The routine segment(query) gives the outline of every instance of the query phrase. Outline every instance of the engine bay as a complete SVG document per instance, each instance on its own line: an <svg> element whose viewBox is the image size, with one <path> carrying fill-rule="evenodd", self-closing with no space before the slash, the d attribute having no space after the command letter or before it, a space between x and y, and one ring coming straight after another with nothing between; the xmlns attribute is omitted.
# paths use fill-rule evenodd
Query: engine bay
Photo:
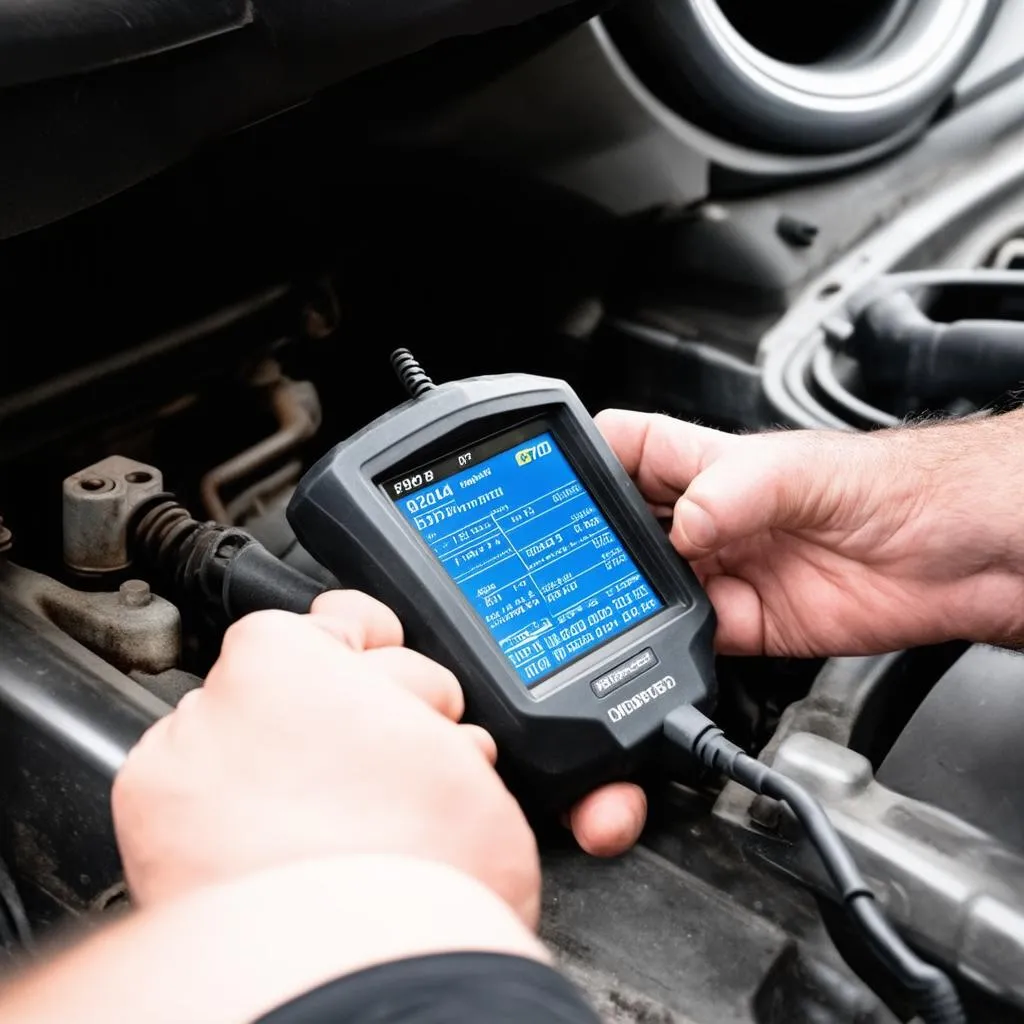
<svg viewBox="0 0 1024 1024"><path fill-rule="evenodd" d="M250 535L314 590L337 582L298 542L284 514L301 474L326 451L402 400L387 354L406 344L443 380L519 370L567 380L592 412L611 406L666 413L731 431L812 428L852 431L897 426L908 418L982 416L1020 404L1018 336L977 373L960 359L957 324L995 321L1024 332L1024 165L1020 125L1024 80L1013 79L962 115L939 120L919 142L835 180L818 172L738 175L723 157L707 195L665 194L639 212L614 203L606 148L577 146L576 159L536 144L547 109L518 136L517 160L477 132L484 110L509 112L507 94L526 75L550 84L550 53L594 54L606 30L598 23L566 32L537 58L511 71L468 95L460 63L458 99L431 97L429 113L389 115L423 73L414 63L396 79L368 78L209 146L198 156L101 203L0 243L5 288L0 327L7 341L0 388L0 825L0 957L22 964L32 941L69 921L102 921L128 902L111 827L108 790L120 763L144 730L204 681L227 625L187 569L165 570L182 530L209 524ZM819 659L719 658L719 722L744 749L796 777L821 800L893 920L918 948L959 978L971 1019L995 1024L1024 1020L1024 804L1020 789L1023 664L1014 652L956 643L871 657ZM858 953L815 860L772 803L733 786L650 783L651 817L640 846L612 862L587 858L557 823L540 826L545 873L544 937L608 1022L886 1024L907 1019L907 1007ZM926 325L948 371L915 377L911 357L899 349L905 324ZM175 506L139 541L136 511L164 494ZM371 95L378 122L338 131ZM562 114L578 109L571 84L560 95Z"/></svg>

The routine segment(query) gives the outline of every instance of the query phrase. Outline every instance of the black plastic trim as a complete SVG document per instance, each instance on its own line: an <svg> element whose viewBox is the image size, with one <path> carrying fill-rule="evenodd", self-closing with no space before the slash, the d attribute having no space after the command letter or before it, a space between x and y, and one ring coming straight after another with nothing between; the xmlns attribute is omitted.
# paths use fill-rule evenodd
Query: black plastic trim
<svg viewBox="0 0 1024 1024"><path fill-rule="evenodd" d="M249 0L180 0L176 2L149 0L0 0L0 88L76 74L170 50L239 28L251 22L253 15Z"/></svg>

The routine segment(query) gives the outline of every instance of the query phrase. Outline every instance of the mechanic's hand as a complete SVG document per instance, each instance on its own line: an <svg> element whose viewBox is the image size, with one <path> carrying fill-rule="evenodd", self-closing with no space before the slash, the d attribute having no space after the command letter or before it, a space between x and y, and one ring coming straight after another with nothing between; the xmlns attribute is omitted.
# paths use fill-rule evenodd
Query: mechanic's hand
<svg viewBox="0 0 1024 1024"><path fill-rule="evenodd" d="M1024 629L1024 414L1013 414L981 421L863 435L804 431L734 436L661 416L609 409L597 417L598 426L658 516L671 523L670 537L679 554L691 561L718 614L717 646L722 653L802 656L874 653L956 638L1021 646ZM596 792L573 813L573 826L581 845L595 853L619 853L639 837L647 805L637 786L622 784Z"/></svg>
<svg viewBox="0 0 1024 1024"><path fill-rule="evenodd" d="M599 415L598 425L657 515L671 521L670 538L680 554L692 562L718 613L717 647L724 653L800 656L868 654L956 638L995 642L1010 642L1024 635L1024 582L1021 573L1024 458L1024 418L1015 414L977 422L885 431L864 435L809 430L734 436L661 416L610 410Z"/></svg>
<svg viewBox="0 0 1024 1024"><path fill-rule="evenodd" d="M491 736L476 727L455 725L464 710L461 691L453 675L425 657L403 648L400 623L386 607L357 592L333 592L318 599L308 617L273 611L251 615L228 630L220 657L202 689L189 694L172 714L154 726L132 751L116 781L113 796L114 819L129 888L139 905L154 904L201 887L286 863L349 854L395 854L443 862L474 877L499 894L532 927L538 917L540 876L535 840L519 808L492 768L496 750Z"/></svg>

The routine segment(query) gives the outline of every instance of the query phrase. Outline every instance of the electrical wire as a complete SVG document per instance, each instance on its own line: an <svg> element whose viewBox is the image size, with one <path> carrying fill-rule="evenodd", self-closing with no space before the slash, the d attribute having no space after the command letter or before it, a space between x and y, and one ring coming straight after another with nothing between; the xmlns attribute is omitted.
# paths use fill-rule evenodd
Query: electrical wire
<svg viewBox="0 0 1024 1024"><path fill-rule="evenodd" d="M673 710L666 718L664 731L668 740L697 758L705 766L722 774L756 793L784 802L803 828L866 943L902 986L910 993L925 1024L966 1024L966 1018L958 994L949 977L936 967L923 960L909 947L884 916L848 849L820 804L804 787L747 754L725 737L721 729L694 707L688 705Z"/></svg>

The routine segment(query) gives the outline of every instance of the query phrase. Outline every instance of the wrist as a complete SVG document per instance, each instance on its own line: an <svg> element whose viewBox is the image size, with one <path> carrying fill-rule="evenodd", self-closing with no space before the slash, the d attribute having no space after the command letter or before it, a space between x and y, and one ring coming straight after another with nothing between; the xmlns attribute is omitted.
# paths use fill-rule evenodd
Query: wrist
<svg viewBox="0 0 1024 1024"><path fill-rule="evenodd" d="M25 981L0 1002L0 1015L29 1024L60 1019L71 1005L78 1024L96 1024L114 1019L144 1019L154 1024L175 1024L182 1020L202 1020L208 1024L243 1024L334 978L393 960L457 951L491 952L546 960L545 948L501 899L475 879L444 864L404 857L348 856L279 867L199 889L138 912ZM104 986L95 986L95 977L104 977Z"/></svg>

